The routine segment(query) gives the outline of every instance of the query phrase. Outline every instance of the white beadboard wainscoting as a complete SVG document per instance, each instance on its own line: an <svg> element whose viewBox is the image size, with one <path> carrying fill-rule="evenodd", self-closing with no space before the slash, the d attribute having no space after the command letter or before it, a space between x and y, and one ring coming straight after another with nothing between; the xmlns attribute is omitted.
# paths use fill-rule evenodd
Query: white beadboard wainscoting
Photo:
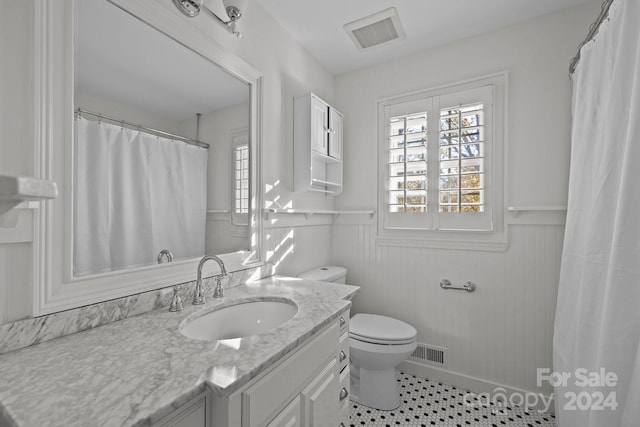
<svg viewBox="0 0 640 427"><path fill-rule="evenodd" d="M505 252L396 247L376 245L376 224L359 224L355 225L333 224L333 263L348 268L347 283L362 286L353 302L352 313L367 312L391 316L412 324L418 330L418 342L447 348L446 368L435 372L424 369L425 376L439 375L439 380L477 392L492 390L499 385L510 389L531 391L549 394L551 389L537 386L537 368L552 368L552 336L564 227L560 225L509 225L509 245ZM478 285L475 292L441 289L438 282L445 278L458 285L471 281Z"/></svg>
<svg viewBox="0 0 640 427"><path fill-rule="evenodd" d="M31 283L29 278L31 275L31 268L30 264L32 253L32 242L15 242L8 244L0 244L0 325L6 322L20 319L28 316L31 312L31 304L30 300L31 290Z"/></svg>
<svg viewBox="0 0 640 427"><path fill-rule="evenodd" d="M294 224L291 218L281 221L275 221L265 225L263 230L265 234L263 242L266 253L265 261L269 264L264 272L294 277L301 273L322 265L326 265L331 262L332 230L330 223L331 215L324 219L319 216L307 221L302 216L302 221L306 221L306 225L300 223Z"/></svg>
<svg viewBox="0 0 640 427"><path fill-rule="evenodd" d="M232 223L230 211L221 211L208 211L206 221L205 254L211 254L230 253L242 249L246 250L249 246L248 237L248 226L237 226Z"/></svg>
<svg viewBox="0 0 640 427"><path fill-rule="evenodd" d="M32 292L31 280L33 273L31 263L35 252L38 248L37 242L34 241L39 221L39 202L27 202L10 211L0 215L0 325L6 322L24 318L31 314L32 306L31 296Z"/></svg>

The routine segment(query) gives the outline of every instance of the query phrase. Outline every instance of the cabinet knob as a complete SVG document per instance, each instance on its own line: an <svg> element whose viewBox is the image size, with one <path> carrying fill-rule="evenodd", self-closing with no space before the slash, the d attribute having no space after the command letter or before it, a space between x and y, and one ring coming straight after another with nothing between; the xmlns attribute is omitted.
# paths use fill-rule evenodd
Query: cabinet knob
<svg viewBox="0 0 640 427"><path fill-rule="evenodd" d="M339 323L341 328L343 326L346 324L346 319L345 321L344 317L340 317Z"/></svg>
<svg viewBox="0 0 640 427"><path fill-rule="evenodd" d="M346 353L345 355L344 351L340 351L339 354L339 361L342 362L347 359Z"/></svg>
<svg viewBox="0 0 640 427"><path fill-rule="evenodd" d="M346 427L344 423L341 422L340 425L340 427Z"/></svg>
<svg viewBox="0 0 640 427"><path fill-rule="evenodd" d="M349 394L349 391L347 389L343 387L340 392L340 393L339 397L341 401L347 398Z"/></svg>

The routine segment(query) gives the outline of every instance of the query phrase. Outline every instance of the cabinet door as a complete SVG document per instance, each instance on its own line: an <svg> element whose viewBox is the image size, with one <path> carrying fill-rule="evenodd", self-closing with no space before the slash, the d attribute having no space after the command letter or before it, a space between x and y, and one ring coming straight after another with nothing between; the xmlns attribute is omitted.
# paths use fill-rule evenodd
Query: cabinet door
<svg viewBox="0 0 640 427"><path fill-rule="evenodd" d="M161 420L157 423L153 424L153 427L207 427L206 416L206 394L185 404Z"/></svg>
<svg viewBox="0 0 640 427"><path fill-rule="evenodd" d="M346 365L339 375L339 381L340 381L338 394L339 398L339 417L340 425L349 426L350 406L349 396L350 390L350 367Z"/></svg>
<svg viewBox="0 0 640 427"><path fill-rule="evenodd" d="M295 397L300 394L300 390L305 390L311 378L316 378L312 374L326 366L330 357L335 360L336 348L338 340L338 328L335 324L319 334L309 342L249 387L242 392L242 427L262 427L275 416L274 412L283 407ZM333 409L335 413L337 406L337 399Z"/></svg>
<svg viewBox="0 0 640 427"><path fill-rule="evenodd" d="M309 384L301 393L303 407L304 427L321 427L334 426L338 424L339 410L339 382L336 359L334 356L329 363Z"/></svg>
<svg viewBox="0 0 640 427"><path fill-rule="evenodd" d="M284 409L278 414L279 415L266 426L268 427L301 427L300 406L300 397L296 395L296 398Z"/></svg>
<svg viewBox="0 0 640 427"><path fill-rule="evenodd" d="M341 161L343 153L343 117L341 113L331 107L329 110L329 144L328 155Z"/></svg>
<svg viewBox="0 0 640 427"><path fill-rule="evenodd" d="M328 129L328 105L314 96L311 96L311 119L310 124L311 138L310 142L311 150L322 154L327 155L328 151L328 140L329 136Z"/></svg>

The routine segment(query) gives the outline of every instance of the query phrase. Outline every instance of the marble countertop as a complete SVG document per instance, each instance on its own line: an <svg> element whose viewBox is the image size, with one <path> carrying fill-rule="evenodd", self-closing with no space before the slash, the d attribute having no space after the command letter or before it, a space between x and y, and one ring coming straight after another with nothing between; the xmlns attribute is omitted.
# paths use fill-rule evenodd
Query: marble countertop
<svg viewBox="0 0 640 427"><path fill-rule="evenodd" d="M166 309L154 311L8 353L0 357L0 425L3 417L11 425L20 427L43 426L134 426L150 425L207 388L219 395L228 396L265 370L312 335L334 320L351 303L347 300L355 294L358 287L282 277L274 277L226 289L224 298L209 301L203 306L193 306L185 300L183 313L171 313ZM259 299L266 296L282 297L293 300L299 308L297 314L274 330L259 335L233 340L233 343L199 341L187 338L179 332L180 323L195 312L234 304L241 300Z"/></svg>

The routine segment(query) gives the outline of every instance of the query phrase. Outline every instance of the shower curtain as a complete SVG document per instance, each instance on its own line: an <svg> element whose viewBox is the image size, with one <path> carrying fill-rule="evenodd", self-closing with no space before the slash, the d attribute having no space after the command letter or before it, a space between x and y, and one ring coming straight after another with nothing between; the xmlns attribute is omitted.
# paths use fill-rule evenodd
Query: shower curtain
<svg viewBox="0 0 640 427"><path fill-rule="evenodd" d="M207 153L205 149L108 123L77 117L76 124L74 227L74 275L79 276L156 263L159 252L163 249L169 249L177 260L199 256L204 253L207 197Z"/></svg>
<svg viewBox="0 0 640 427"><path fill-rule="evenodd" d="M580 62L573 77L572 138L568 207L558 295L553 348L554 373L549 381L555 386L556 416L560 427L608 427L621 426L636 427L640 425L640 30L640 2L636 0L615 0L609 10L609 20L603 23L595 39L582 48Z"/></svg>

